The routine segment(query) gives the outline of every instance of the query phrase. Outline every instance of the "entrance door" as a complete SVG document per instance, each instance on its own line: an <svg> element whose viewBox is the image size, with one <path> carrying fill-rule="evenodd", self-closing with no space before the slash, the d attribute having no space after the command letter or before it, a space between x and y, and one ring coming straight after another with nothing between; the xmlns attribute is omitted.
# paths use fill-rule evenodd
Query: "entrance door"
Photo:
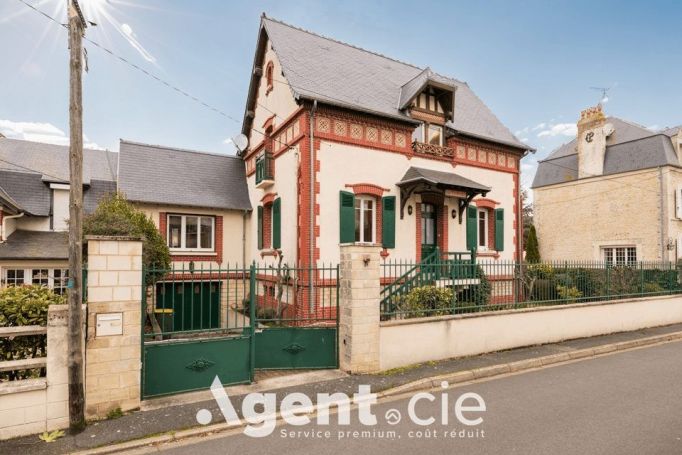
<svg viewBox="0 0 682 455"><path fill-rule="evenodd" d="M421 261L435 251L436 247L437 231L437 224L435 206L432 204L422 203L421 214Z"/></svg>

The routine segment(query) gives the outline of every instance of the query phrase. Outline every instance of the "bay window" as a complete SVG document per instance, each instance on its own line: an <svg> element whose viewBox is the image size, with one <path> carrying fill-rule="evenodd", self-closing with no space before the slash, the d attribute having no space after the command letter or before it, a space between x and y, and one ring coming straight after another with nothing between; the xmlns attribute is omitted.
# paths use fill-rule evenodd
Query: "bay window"
<svg viewBox="0 0 682 455"><path fill-rule="evenodd" d="M215 217L211 216L187 215L172 214L168 215L167 224L167 237L168 245L171 250L208 251L214 250L215 226Z"/></svg>

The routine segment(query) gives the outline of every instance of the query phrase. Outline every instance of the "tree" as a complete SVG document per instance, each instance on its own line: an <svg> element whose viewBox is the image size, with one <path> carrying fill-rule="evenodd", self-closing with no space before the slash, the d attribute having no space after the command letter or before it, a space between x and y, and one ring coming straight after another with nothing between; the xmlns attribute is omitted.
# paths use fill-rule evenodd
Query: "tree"
<svg viewBox="0 0 682 455"><path fill-rule="evenodd" d="M529 230L528 239L526 243L526 262L533 263L537 263L541 261L539 250L538 241L534 225L531 225Z"/></svg>
<svg viewBox="0 0 682 455"><path fill-rule="evenodd" d="M523 237L524 245L527 244L530 228L534 223L534 219L533 206L532 201L529 200L528 190L524 188L521 192L522 220L523 228Z"/></svg>
<svg viewBox="0 0 682 455"><path fill-rule="evenodd" d="M142 212L136 208L119 193L112 193L101 200L95 211L91 214L84 217L83 224L84 235L129 236L141 238L143 242L143 250L142 255L143 265L146 270L154 270L147 273L147 277L152 278L161 274L170 267L170 256L168 246L153 221Z"/></svg>

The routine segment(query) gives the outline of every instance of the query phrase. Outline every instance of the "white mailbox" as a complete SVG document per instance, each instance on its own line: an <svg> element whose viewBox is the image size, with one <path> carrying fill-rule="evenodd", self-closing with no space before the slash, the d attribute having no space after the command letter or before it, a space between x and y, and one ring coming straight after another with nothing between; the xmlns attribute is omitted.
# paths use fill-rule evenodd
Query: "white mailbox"
<svg viewBox="0 0 682 455"><path fill-rule="evenodd" d="M122 313L100 313L96 315L96 337L103 336L123 335Z"/></svg>

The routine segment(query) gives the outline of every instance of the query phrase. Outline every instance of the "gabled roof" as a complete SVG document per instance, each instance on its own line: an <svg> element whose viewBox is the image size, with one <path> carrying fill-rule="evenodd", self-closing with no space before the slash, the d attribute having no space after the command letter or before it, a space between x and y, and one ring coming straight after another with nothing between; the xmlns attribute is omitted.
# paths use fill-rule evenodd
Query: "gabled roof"
<svg viewBox="0 0 682 455"><path fill-rule="evenodd" d="M16 230L10 235L6 241L0 244L0 259L29 260L39 260L68 259L68 232L40 231L34 231Z"/></svg>
<svg viewBox="0 0 682 455"><path fill-rule="evenodd" d="M248 194L244 161L237 157L134 142L120 140L119 191L132 201L157 204L209 208L244 210L250 210L251 206Z"/></svg>
<svg viewBox="0 0 682 455"><path fill-rule="evenodd" d="M50 216L50 183L69 183L69 166L68 147L14 139L0 138L0 198L13 206L15 211L20 211L35 216ZM118 153L100 150L84 149L83 177L84 183L84 209L86 213L92 212L103 195L116 190L116 173Z"/></svg>
<svg viewBox="0 0 682 455"><path fill-rule="evenodd" d="M412 79L401 86L398 109L402 110L406 108L412 100L424 90L429 83L438 86L443 86L448 88L455 92L458 86L452 82L452 80L439 76L428 67L419 73Z"/></svg>
<svg viewBox="0 0 682 455"><path fill-rule="evenodd" d="M656 133L640 125L614 117L608 117L606 121L614 126L614 132L607 138L604 162L603 175L608 175L667 165L680 165L669 135L662 133ZM578 179L578 164L577 143L574 139L554 150L545 160L539 161L532 187L535 188Z"/></svg>
<svg viewBox="0 0 682 455"><path fill-rule="evenodd" d="M242 132L247 133L252 123L247 113L254 108L256 101L255 93L259 82L257 69L267 34L280 62L285 77L296 100L313 100L332 105L408 122L416 122L400 109L403 98L403 87L408 85L405 93L415 90L409 83L427 70L379 54L309 32L270 18L263 15ZM447 123L450 128L460 133L526 150L532 149L517 139L473 92L466 83L431 72L429 77L456 88L454 122Z"/></svg>

